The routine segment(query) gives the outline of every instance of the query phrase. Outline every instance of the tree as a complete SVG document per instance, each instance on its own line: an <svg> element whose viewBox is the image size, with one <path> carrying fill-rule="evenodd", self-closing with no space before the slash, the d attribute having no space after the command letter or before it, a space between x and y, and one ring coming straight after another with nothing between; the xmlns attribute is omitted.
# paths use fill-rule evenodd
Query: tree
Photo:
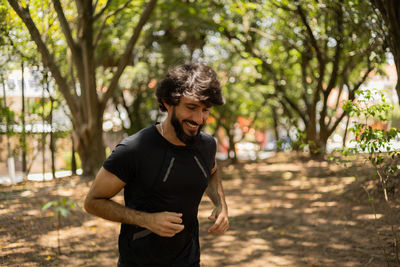
<svg viewBox="0 0 400 267"><path fill-rule="evenodd" d="M133 50L139 38L141 32L156 5L157 0L151 0L142 8L143 1L138 2L128 1L97 1L81 0L75 1L75 7L70 0L62 3L58 0L46 1L41 3L29 2L24 6L16 0L7 0L11 6L26 26L42 57L42 61L51 73L69 108L73 124L76 149L82 161L83 175L94 175L105 158L105 151L102 136L102 130L103 114L107 103L114 93L121 75L128 64L132 64ZM106 66L101 54L97 53L101 51L101 47L107 40L103 33L111 30L115 22L110 19L115 19L115 15L120 12L134 18L137 23L132 33L128 37L126 29L131 25L125 25L121 39L128 39L116 63ZM47 30L42 23L45 10L52 10L48 14L48 18L51 22ZM105 79L103 84L97 85L99 72L110 79ZM61 39L55 41L48 33L52 32ZM138 14L143 9L139 18L131 14ZM124 13L128 7L129 15ZM105 3L100 7L100 3Z"/></svg>
<svg viewBox="0 0 400 267"><path fill-rule="evenodd" d="M393 56L396 67L398 79L397 78L396 91L400 101L400 5L398 0L371 0L375 8L379 9L380 17L380 31L384 36L386 40L388 46Z"/></svg>
<svg viewBox="0 0 400 267"><path fill-rule="evenodd" d="M169 67L179 64L195 61L204 61L204 53L203 49L207 42L207 38L209 33L215 30L215 24L209 14L215 13L215 6L209 1L203 1L189 2L178 0L173 1L163 1L158 4L159 8L154 11L153 18L149 20L147 29L136 51L135 60L136 66L128 67L121 80L120 86L113 98L117 110L120 115L124 131L129 135L134 133L141 129L150 123L157 121L161 115L154 97L156 82L164 77Z"/></svg>
<svg viewBox="0 0 400 267"><path fill-rule="evenodd" d="M245 129L240 129L238 123L238 119L243 118L250 122L249 128L258 129L264 131L268 122L265 118L267 110L268 88L264 86L256 85L254 83L257 77L257 73L251 61L244 60L225 49L225 52L219 51L222 54L226 53L226 57L219 55L220 59L213 64L214 69L218 72L225 101L224 105L212 108L211 115L215 121L212 126L215 136L220 137L216 134L221 127L225 133L228 141L228 156L233 164L237 162L236 144L241 141L244 140L249 131ZM216 49L214 53L218 53Z"/></svg>
<svg viewBox="0 0 400 267"><path fill-rule="evenodd" d="M272 84L275 89L273 95L280 103L283 110L289 110L299 118L301 126L305 133L305 142L309 144L311 153L316 154L324 153L328 139L347 114L339 108L344 97L348 99L354 99L354 93L366 79L369 73L383 61L382 40L371 32L371 20L375 15L369 11L369 5L362 3L343 0L339 1L271 1L265 4L258 4L246 1L230 1L229 10L219 17L220 32L228 38L237 48L237 52L244 58L252 59L257 62L257 69L262 76L258 82L262 84ZM333 98L336 92L336 102L335 106L329 105L328 100Z"/></svg>

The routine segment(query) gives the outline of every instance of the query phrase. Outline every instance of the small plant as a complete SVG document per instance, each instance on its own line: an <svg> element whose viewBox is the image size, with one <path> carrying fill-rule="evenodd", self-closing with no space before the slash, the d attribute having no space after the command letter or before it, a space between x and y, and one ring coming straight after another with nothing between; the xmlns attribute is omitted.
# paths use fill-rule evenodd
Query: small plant
<svg viewBox="0 0 400 267"><path fill-rule="evenodd" d="M349 101L345 102L343 109L349 113L349 117L357 117L351 130L354 134L356 138L352 141L356 146L344 150L343 153L346 156L352 153L367 153L369 161L375 169L375 173L373 178L377 177L382 190L387 207L387 214L390 221L393 238L395 257L398 265L400 266L399 249L399 240L398 231L394 224L392 203L393 201L389 196L388 192L393 191L394 196L394 180L399 174L400 166L398 163L400 151L393 147L393 143L400 135L400 131L395 128L391 128L387 129L387 119L390 112L393 108L391 104L387 103L387 99L385 95L385 91L376 91L366 90L362 91L357 91L358 98L356 102ZM382 245L383 252L388 263L388 257L386 251ZM373 199L367 190L364 188L371 202ZM373 203L371 203L375 214L376 212ZM380 123L380 127L373 126Z"/></svg>
<svg viewBox="0 0 400 267"><path fill-rule="evenodd" d="M44 204L43 205L41 209L44 211L52 207L54 215L57 220L57 235L58 253L61 254L60 236L61 220L62 217L68 217L71 213L70 209L77 207L78 207L77 203L64 197L60 197L57 201L50 201Z"/></svg>

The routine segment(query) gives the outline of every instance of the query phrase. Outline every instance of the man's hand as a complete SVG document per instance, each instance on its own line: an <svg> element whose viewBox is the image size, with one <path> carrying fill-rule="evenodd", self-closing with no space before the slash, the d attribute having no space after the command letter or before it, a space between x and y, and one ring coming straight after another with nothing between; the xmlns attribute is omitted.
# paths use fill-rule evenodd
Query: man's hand
<svg viewBox="0 0 400 267"><path fill-rule="evenodd" d="M213 225L208 230L209 233L212 233L217 235L221 235L225 233L229 227L228 213L226 207L224 210L220 207L216 207L212 212L212 214L207 218L210 220L215 221Z"/></svg>
<svg viewBox="0 0 400 267"><path fill-rule="evenodd" d="M182 213L166 212L159 212L157 213L147 213L145 221L145 227L154 233L160 236L165 237L172 237L176 234L180 232L184 229L184 225L182 223Z"/></svg>

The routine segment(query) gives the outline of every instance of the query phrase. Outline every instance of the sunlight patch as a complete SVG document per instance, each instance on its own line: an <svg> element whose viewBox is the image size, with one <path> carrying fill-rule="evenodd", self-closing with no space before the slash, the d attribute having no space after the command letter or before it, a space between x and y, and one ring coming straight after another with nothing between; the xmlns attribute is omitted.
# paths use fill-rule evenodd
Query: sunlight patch
<svg viewBox="0 0 400 267"><path fill-rule="evenodd" d="M360 220L371 220L375 219L375 215L377 219L379 219L383 217L383 214L360 214L362 215L358 215L356 218Z"/></svg>

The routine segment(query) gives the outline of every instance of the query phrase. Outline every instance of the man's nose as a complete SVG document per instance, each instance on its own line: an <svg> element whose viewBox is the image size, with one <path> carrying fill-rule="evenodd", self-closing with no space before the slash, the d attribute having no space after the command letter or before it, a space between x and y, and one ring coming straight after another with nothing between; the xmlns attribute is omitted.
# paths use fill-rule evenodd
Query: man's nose
<svg viewBox="0 0 400 267"><path fill-rule="evenodd" d="M192 117L194 122L195 122L199 125L203 124L206 119L205 114L201 111L196 111L193 117Z"/></svg>

